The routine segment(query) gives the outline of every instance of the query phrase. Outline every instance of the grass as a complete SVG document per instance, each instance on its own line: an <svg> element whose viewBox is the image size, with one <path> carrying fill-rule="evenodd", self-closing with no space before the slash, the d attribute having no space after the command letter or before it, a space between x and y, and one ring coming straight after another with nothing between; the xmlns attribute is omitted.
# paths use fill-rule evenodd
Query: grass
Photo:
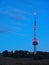
<svg viewBox="0 0 49 65"><path fill-rule="evenodd" d="M49 65L49 60L46 59L42 60L32 60L32 58L14 58L4 57L0 57L0 65Z"/></svg>

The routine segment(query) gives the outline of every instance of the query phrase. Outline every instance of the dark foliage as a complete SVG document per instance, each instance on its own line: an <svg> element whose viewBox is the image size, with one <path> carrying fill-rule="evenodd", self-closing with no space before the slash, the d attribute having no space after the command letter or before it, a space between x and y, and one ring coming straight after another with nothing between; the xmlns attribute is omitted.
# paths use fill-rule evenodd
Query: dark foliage
<svg viewBox="0 0 49 65"><path fill-rule="evenodd" d="M47 52L39 52L39 50L35 56L33 52L24 51L20 50L19 51L17 50L13 52L14 51L8 52L10 51L6 50L1 53L1 54L6 57L10 57L19 58L31 58L36 60L43 59L49 59L49 53Z"/></svg>

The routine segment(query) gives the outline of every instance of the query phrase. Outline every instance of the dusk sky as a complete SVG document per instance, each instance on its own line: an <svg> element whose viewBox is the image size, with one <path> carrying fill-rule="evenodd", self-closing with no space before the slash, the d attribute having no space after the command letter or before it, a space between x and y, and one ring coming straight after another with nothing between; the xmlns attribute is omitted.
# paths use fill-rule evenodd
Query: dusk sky
<svg viewBox="0 0 49 65"><path fill-rule="evenodd" d="M32 53L34 49L32 48L34 48L32 44L32 41L34 37L34 15L33 14L35 10L37 13L36 19L37 25L37 30L36 31L38 43L37 50L40 51L44 51L49 52L49 0L0 0L0 52L4 51L5 50L13 51L11 50L15 51L13 50L23 50L32 51Z"/></svg>

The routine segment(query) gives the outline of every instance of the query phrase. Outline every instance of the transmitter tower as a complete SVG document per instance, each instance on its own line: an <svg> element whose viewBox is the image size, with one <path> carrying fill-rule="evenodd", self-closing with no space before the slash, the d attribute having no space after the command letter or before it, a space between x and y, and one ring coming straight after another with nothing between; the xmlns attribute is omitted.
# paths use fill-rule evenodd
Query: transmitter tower
<svg viewBox="0 0 49 65"><path fill-rule="evenodd" d="M37 50L36 45L37 47L38 43L36 36L36 12L34 12L34 38L32 43L34 47L34 55L38 54L37 53Z"/></svg>

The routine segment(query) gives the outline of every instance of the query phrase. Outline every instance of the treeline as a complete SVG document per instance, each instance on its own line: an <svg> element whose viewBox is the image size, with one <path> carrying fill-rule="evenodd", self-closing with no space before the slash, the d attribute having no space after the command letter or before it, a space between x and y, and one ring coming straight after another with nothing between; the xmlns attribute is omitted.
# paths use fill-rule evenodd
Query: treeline
<svg viewBox="0 0 49 65"><path fill-rule="evenodd" d="M1 53L1 54L6 57L10 57L19 58L28 58L32 57L30 52L21 50L17 51L19 50L17 50L13 52L14 51L8 52L10 51L6 50Z"/></svg>
<svg viewBox="0 0 49 65"><path fill-rule="evenodd" d="M0 54L5 57L9 57L18 58L27 58L38 59L36 60L41 59L49 59L49 52L43 52L37 51L37 54L35 56L33 52L26 51L20 50L19 51L17 50L13 52L13 51L10 52L7 50L4 51Z"/></svg>

